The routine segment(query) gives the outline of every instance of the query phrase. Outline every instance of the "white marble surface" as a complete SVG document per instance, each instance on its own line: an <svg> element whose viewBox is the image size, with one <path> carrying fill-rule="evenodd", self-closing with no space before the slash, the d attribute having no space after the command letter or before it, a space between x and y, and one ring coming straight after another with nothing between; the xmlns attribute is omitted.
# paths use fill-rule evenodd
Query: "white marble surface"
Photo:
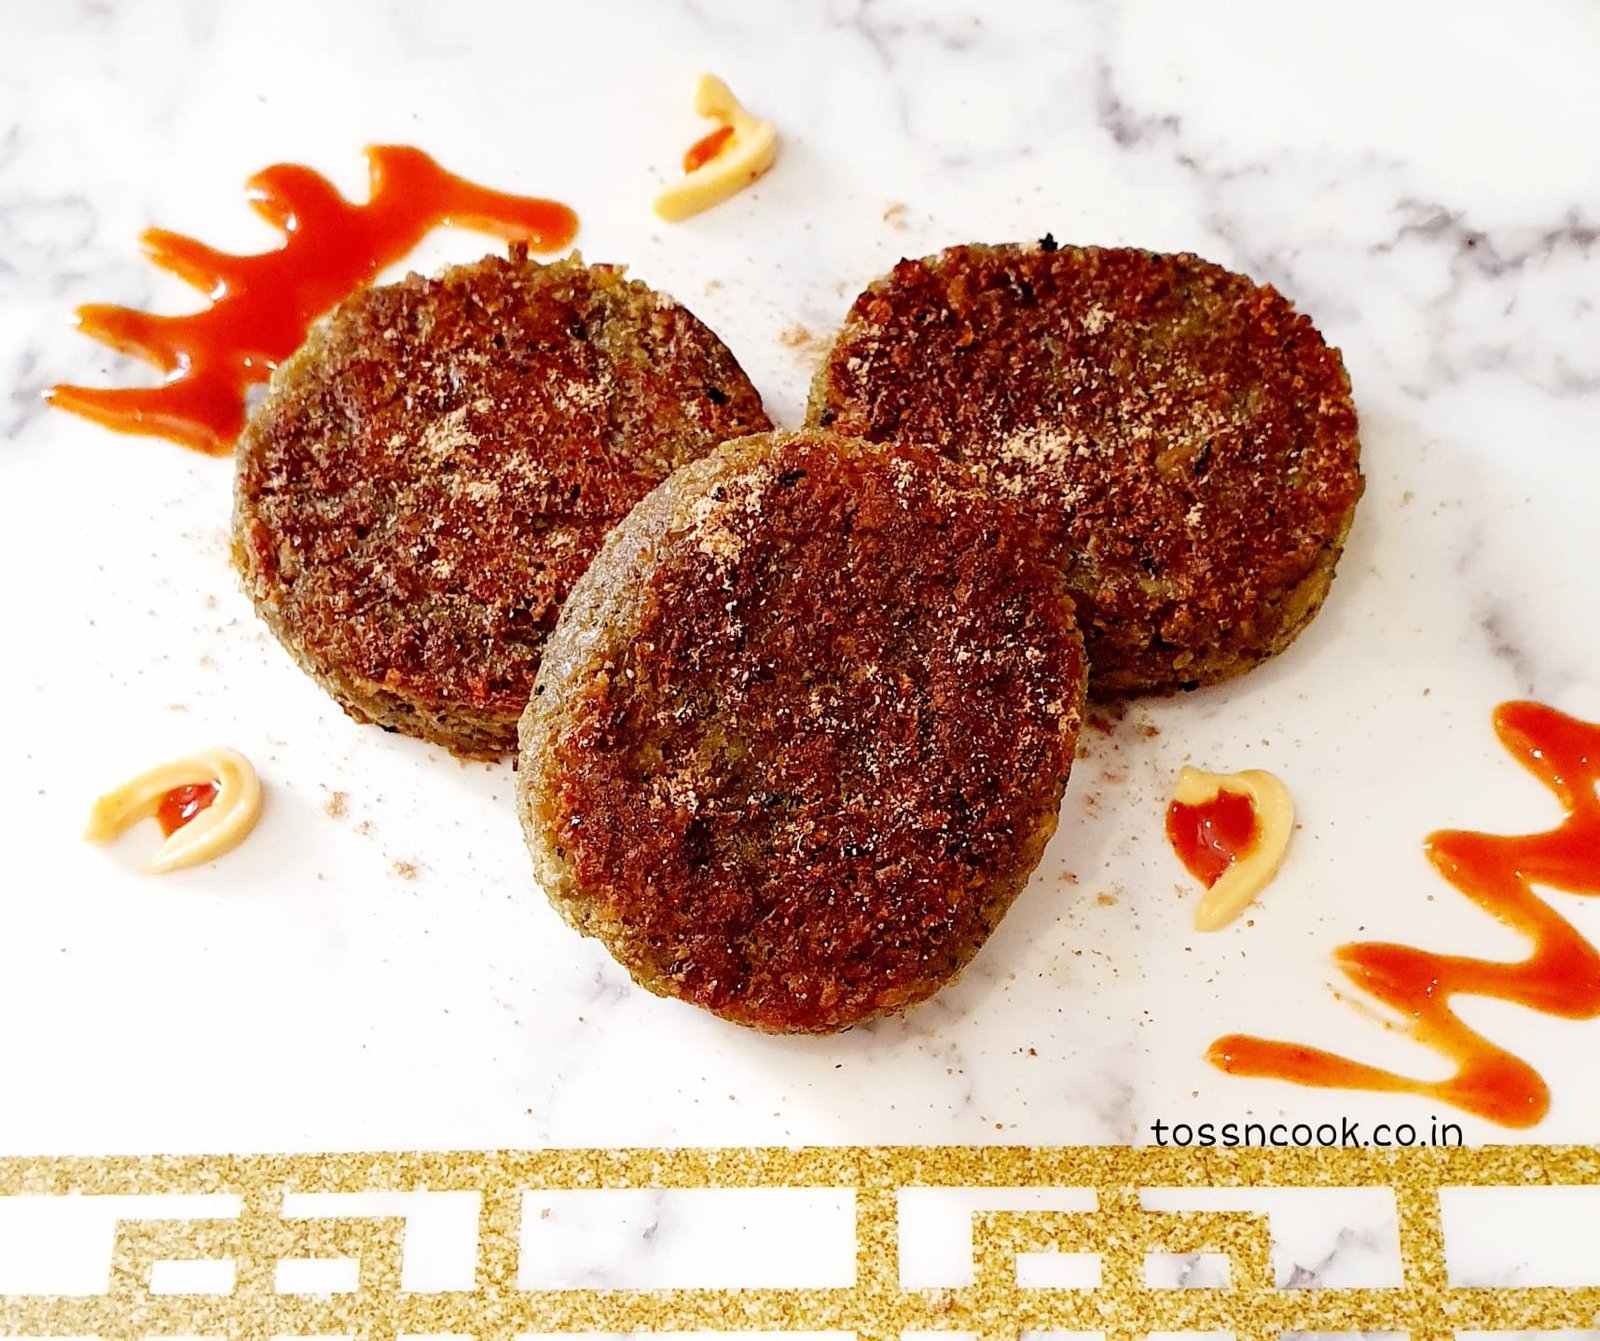
<svg viewBox="0 0 1600 1341"><path fill-rule="evenodd" d="M1474 999L1460 1013L1543 1069L1555 1099L1540 1127L1514 1134L1406 1097L1321 1092L1222 1076L1201 1059L1214 1035L1253 1027L1435 1075L1440 1063L1331 995L1331 949L1361 935L1481 954L1518 954L1518 942L1433 875L1420 843L1437 826L1543 829L1556 812L1493 740L1490 710L1519 695L1600 719L1596 522L1600 520L1600 11L1587 4L809 4L769 10L728 0L613 5L6 4L0 92L0 549L9 653L0 660L6 723L0 814L8 856L0 955L0 1153L816 1142L1146 1142L1154 1120L1461 1121L1468 1140L1600 1141L1600 1020L1578 1024ZM509 802L512 775L347 722L255 622L224 559L231 468L156 440L119 437L40 405L51 381L130 382L149 376L69 329L75 304L112 300L177 312L193 295L140 261L137 232L156 223L241 251L273 242L242 202L242 180L269 162L302 160L359 192L364 143L413 141L465 176L573 204L587 257L617 261L694 307L737 351L780 423L797 423L816 350L861 285L897 260L954 242L1038 237L1194 251L1282 287L1345 353L1362 419L1367 495L1326 611L1289 653L1242 682L1134 709L1114 736L1089 736L1044 867L960 984L905 1018L819 1041L759 1037L634 989L598 946L567 931L533 886ZM253 755L271 792L266 820L247 848L218 865L161 881L134 875L140 840L106 853L76 837L94 793L153 760L219 740ZM1270 769L1290 783L1305 827L1253 923L1203 938L1187 930L1193 893L1161 837L1166 789L1181 762ZM784 137L779 165L759 186L689 225L659 224L647 202L700 127L688 97L702 67L720 72ZM483 253L483 239L437 234L412 261L423 270ZM1600 937L1600 901L1555 895L1563 914Z"/></svg>

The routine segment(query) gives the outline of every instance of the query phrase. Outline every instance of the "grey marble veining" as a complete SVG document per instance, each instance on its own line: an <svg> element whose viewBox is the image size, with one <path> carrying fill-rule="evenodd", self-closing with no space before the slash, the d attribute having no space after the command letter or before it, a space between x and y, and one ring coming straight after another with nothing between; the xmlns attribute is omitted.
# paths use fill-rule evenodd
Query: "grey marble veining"
<svg viewBox="0 0 1600 1341"><path fill-rule="evenodd" d="M0 962L0 1010L33 1023L0 1039L0 1072L30 1098L0 1116L0 1148L36 1151L884 1142L1147 1142L1155 1120L1429 1120L1426 1102L1230 1079L1202 1061L1216 1034L1261 1028L1423 1074L1439 1063L1332 995L1331 949L1355 937L1513 956L1518 943L1436 877L1420 852L1426 834L1446 825L1539 829L1555 816L1491 736L1493 705L1524 694L1600 719L1600 622L1593 617L1600 427L1599 21L1585 4L1183 8L1152 3L806 3L773 16L730 0L534 8L493 0L456 5L291 2L267 9L227 4L12 6L0 65L0 552L10 627L31 631L38 652L2 659L11 717L0 804L21 863ZM198 296L140 259L138 231L163 225L237 251L273 245L242 196L249 173L278 160L306 161L358 195L364 143L410 140L469 177L573 203L589 258L618 261L692 305L734 348L780 420L798 423L816 355L860 287L899 259L958 242L1036 237L1194 251L1282 288L1345 353L1362 419L1367 493L1327 609L1289 653L1234 685L1133 707L1109 733L1088 739L1041 871L964 979L908 1017L823 1040L756 1037L638 991L603 953L566 929L534 888L509 805L511 778L348 723L261 633L225 562L230 468L152 439L119 438L42 406L54 381L133 385L157 374L74 333L73 307L103 300L176 313ZM259 836L229 862L161 884L75 839L92 793L157 758L215 739L255 756L273 798ZM1302 823L1285 869L1248 924L1202 938L1188 930L1194 891L1164 845L1160 815L1182 762L1277 771L1294 791ZM700 68L719 72L783 137L778 167L751 191L679 228L651 216L649 198L701 130L688 99ZM1556 1102L1539 1128L1510 1134L1464 1118L1470 1140L1600 1141L1600 1073L1588 1065L1600 1028L1475 1001L1463 1013L1546 1071ZM1279 1261L1281 1279L1309 1287L1383 1256L1364 1227ZM451 230L418 249L418 269L476 257L496 244ZM1596 908L1559 895L1560 912L1600 935Z"/></svg>

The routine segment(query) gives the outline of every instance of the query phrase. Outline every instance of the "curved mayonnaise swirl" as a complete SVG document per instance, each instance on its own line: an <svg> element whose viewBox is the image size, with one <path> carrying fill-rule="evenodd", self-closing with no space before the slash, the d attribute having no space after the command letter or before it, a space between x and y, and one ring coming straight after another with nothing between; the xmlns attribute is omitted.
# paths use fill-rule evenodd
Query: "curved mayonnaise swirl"
<svg viewBox="0 0 1600 1341"><path fill-rule="evenodd" d="M678 223L725 200L762 176L775 162L777 142L774 124L750 115L722 80L708 73L701 76L696 92L695 109L702 116L711 117L732 131L710 159L661 191L654 201L655 212L664 220Z"/></svg>
<svg viewBox="0 0 1600 1341"><path fill-rule="evenodd" d="M165 797L176 788L210 783L218 789L212 803L171 833L145 866L150 873L162 873L214 860L238 845L254 828L262 807L262 790L253 766L243 754L229 748L215 747L154 767L105 794L94 803L83 837L99 844L115 838L140 820L155 817Z"/></svg>

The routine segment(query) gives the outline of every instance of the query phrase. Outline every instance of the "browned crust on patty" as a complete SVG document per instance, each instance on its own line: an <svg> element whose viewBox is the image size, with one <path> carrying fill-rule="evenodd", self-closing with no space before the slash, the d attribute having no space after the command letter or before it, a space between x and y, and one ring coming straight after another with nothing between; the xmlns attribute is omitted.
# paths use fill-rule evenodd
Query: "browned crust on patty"
<svg viewBox="0 0 1600 1341"><path fill-rule="evenodd" d="M833 1031L922 1000L955 975L984 941L1032 872L1054 827L1080 721L1086 671L1069 594L1035 530L1010 506L973 487L965 471L918 447L872 445L815 431L744 438L675 473L617 527L568 600L522 723L517 802L538 875L551 900L577 929L599 937L642 985L768 1031Z"/></svg>
<svg viewBox="0 0 1600 1341"><path fill-rule="evenodd" d="M270 394L252 416L239 444L234 526L234 557L258 611L297 661L355 717L428 739L467 755L497 755L511 750L540 655L565 597L612 525L667 474L728 438L770 427L758 395L726 347L689 311L610 266L585 267L577 257L543 266L515 254L359 292L339 307L275 375Z"/></svg>
<svg viewBox="0 0 1600 1341"><path fill-rule="evenodd" d="M1279 292L1193 256L1045 244L955 247L930 258L903 261L858 298L814 381L807 421L875 440L926 443L986 473L993 490L1031 506L1060 545L1089 652L1092 694L1105 695L1190 688L1239 674L1288 644L1320 607L1362 491L1356 416L1341 358Z"/></svg>

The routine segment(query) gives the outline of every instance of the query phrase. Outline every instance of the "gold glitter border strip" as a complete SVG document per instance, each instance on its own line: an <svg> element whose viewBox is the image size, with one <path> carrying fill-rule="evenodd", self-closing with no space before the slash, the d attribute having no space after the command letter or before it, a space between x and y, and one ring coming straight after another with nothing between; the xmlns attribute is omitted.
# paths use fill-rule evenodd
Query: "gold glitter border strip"
<svg viewBox="0 0 1600 1341"><path fill-rule="evenodd" d="M237 1218L122 1219L116 1227L106 1293L95 1295L0 1295L0 1335L128 1338L169 1335L241 1337L340 1335L383 1339L431 1332L505 1340L527 1332L843 1331L871 1341L911 1331L958 1331L1013 1339L1021 1330L1102 1332L1109 1341L1130 1341L1154 1331L1231 1331L1241 1341L1306 1331L1397 1330L1423 1341L1476 1331L1600 1328L1600 1286L1466 1288L1448 1284L1439 1199L1441 1187L1600 1185L1600 1147L1501 1146L1473 1149L1180 1150L1119 1147L1026 1147L634 1149L0 1159L0 1196L231 1194L242 1200ZM839 1288L621 1290L520 1288L516 1283L522 1197L542 1190L824 1188L849 1190L856 1200L855 1283ZM1153 1212L1140 1204L1146 1188L1383 1187L1395 1196L1403 1276L1396 1288L1276 1288L1268 1217L1250 1212ZM404 1220L395 1216L285 1217L281 1207L288 1192L474 1192L481 1198L473 1289L414 1293L400 1289ZM897 1196L903 1188L1091 1188L1097 1209L1082 1212L982 1211L973 1213L974 1279L970 1286L929 1290L901 1287ZM1102 1279L1093 1289L1028 1288L1017 1284L1018 1255L1049 1251L1099 1254ZM1229 1285L1219 1289L1166 1289L1145 1284L1144 1259L1149 1253L1216 1253L1228 1259ZM279 1261L336 1257L357 1263L357 1287L345 1295L290 1295L275 1289ZM153 1265L176 1259L231 1259L235 1286L227 1295L152 1294Z"/></svg>

